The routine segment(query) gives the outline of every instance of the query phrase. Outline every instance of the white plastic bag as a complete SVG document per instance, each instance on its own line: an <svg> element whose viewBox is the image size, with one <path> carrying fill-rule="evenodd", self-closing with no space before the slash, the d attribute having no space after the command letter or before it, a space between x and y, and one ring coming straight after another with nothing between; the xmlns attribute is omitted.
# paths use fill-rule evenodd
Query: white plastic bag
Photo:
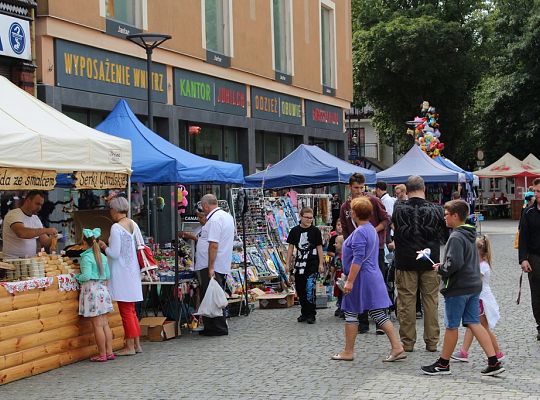
<svg viewBox="0 0 540 400"><path fill-rule="evenodd" d="M223 316L223 308L227 307L228 303L227 298L223 290L214 278L211 278L207 289L204 297L200 305L198 311L194 314L204 316L212 318L219 317Z"/></svg>

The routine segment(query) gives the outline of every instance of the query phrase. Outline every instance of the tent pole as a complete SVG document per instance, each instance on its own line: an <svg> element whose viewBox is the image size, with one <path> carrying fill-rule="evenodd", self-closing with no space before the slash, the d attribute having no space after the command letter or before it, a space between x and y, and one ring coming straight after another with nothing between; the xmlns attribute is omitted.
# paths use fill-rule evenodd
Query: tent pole
<svg viewBox="0 0 540 400"><path fill-rule="evenodd" d="M128 175L127 192L127 198L129 207L128 210L128 218L130 218L130 220L132 216L131 197L131 177L132 176Z"/></svg>
<svg viewBox="0 0 540 400"><path fill-rule="evenodd" d="M174 189L175 194L174 197L175 201L174 202L174 236L173 238L175 246L175 283L173 289L173 298L177 307L175 329L175 336L178 336L179 326L181 322L181 315L182 305L178 297L179 275L178 266L179 268L179 244L178 231L179 227L178 204L178 189L175 184Z"/></svg>
<svg viewBox="0 0 540 400"><path fill-rule="evenodd" d="M247 196L244 196L244 205L241 211L242 229L243 254L244 260L244 284L245 308L244 313L247 317L250 312L248 300L248 285L247 262L247 256L246 235L245 216L245 212L247 209L247 203L248 199ZM244 190L243 188L239 190Z"/></svg>

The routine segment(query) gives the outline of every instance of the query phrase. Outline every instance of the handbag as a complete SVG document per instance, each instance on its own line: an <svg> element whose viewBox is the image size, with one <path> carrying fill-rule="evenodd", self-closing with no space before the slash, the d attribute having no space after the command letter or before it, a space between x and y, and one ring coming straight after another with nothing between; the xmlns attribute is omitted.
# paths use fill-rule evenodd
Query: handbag
<svg viewBox="0 0 540 400"><path fill-rule="evenodd" d="M137 225L137 231L135 235L136 245L137 250L136 252L142 280L148 280L151 282L159 280L156 273L158 266L153 256L152 250L142 242L142 236Z"/></svg>

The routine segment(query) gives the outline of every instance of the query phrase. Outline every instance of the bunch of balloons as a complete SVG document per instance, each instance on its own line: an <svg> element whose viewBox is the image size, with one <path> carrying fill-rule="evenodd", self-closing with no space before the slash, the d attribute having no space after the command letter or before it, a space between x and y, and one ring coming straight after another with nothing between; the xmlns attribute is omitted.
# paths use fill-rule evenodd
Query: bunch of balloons
<svg viewBox="0 0 540 400"><path fill-rule="evenodd" d="M439 140L440 135L438 119L439 115L436 111L435 107L431 106L428 101L423 101L421 108L421 117L416 116L413 121L407 121L408 125L414 126L414 129L410 128L407 129L407 133L413 136L417 145L429 156L433 158L439 156L444 148L444 143Z"/></svg>

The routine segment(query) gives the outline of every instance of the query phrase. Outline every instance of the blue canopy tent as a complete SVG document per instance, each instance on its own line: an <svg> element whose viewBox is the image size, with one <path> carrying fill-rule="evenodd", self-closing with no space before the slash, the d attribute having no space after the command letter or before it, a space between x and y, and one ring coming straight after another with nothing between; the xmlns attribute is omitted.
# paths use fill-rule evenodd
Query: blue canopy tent
<svg viewBox="0 0 540 400"><path fill-rule="evenodd" d="M192 184L212 183L219 184L244 184L243 167L238 164L212 160L195 155L174 145L150 130L138 120L129 107L128 103L122 99L117 103L115 107L103 122L98 125L96 129L115 136L131 140L132 144L133 158L132 168L133 172L131 178L132 182L158 184L173 184L177 183Z"/></svg>
<svg viewBox="0 0 540 400"><path fill-rule="evenodd" d="M447 158L440 156L436 156L434 160L447 168L460 173L464 173L466 181L472 183L474 180L474 176L472 172L466 171Z"/></svg>
<svg viewBox="0 0 540 400"><path fill-rule="evenodd" d="M432 159L423 152L417 145L413 145L413 147L399 160L391 167L381 172L377 173L377 179L392 184L396 184L405 183L410 175L417 175L422 177L426 183L447 183L464 181L464 174L445 167Z"/></svg>
<svg viewBox="0 0 540 400"><path fill-rule="evenodd" d="M245 177L246 187L260 187L268 189L341 183L348 183L349 177L354 173L361 173L365 176L367 184L374 184L376 180L374 171L359 167L340 159L316 146L302 144L282 160L263 171Z"/></svg>

